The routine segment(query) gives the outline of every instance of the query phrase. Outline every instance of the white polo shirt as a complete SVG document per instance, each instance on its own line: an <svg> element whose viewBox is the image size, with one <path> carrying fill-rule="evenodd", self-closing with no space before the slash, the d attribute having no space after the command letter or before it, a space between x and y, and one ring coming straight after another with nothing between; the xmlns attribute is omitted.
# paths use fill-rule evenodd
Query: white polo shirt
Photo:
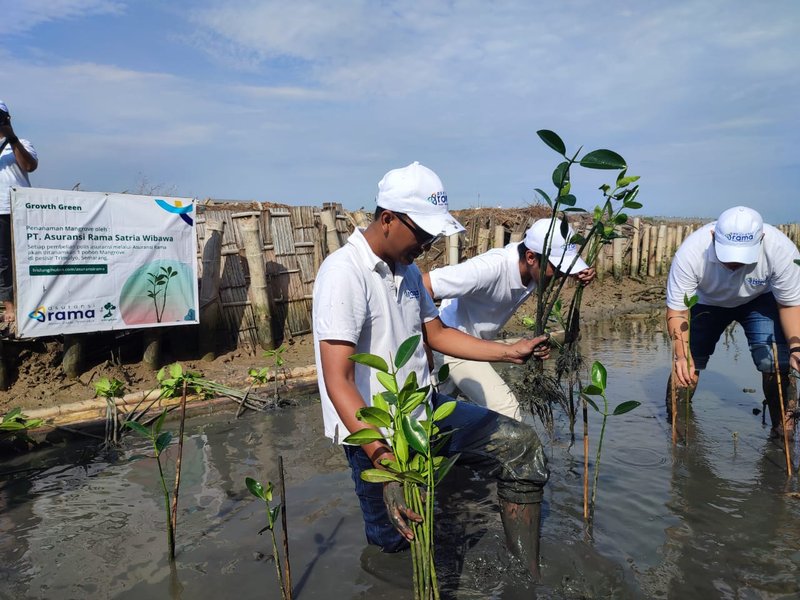
<svg viewBox="0 0 800 600"><path fill-rule="evenodd" d="M694 294L698 295L699 303L728 308L739 306L767 292L772 292L777 302L786 306L800 305L800 266L794 264L794 260L800 258L800 252L790 239L774 227L764 223L764 237L758 262L732 271L718 261L713 244L713 230L716 222L712 222L693 233L681 244L672 262L667 283L667 307L676 310L685 310L684 294L691 298Z"/></svg>
<svg viewBox="0 0 800 600"><path fill-rule="evenodd" d="M318 380L326 436L339 442L350 433L344 426L327 394L320 357L319 340L339 340L355 344L355 353L374 353L390 363L401 343L411 336L422 333L422 324L439 316L436 307L423 285L420 272L415 265L406 266L398 264L393 275L388 265L373 252L360 230L356 229L345 245L324 260L317 275L313 290L313 332ZM355 363L355 383L366 404L370 407L374 395L386 391L376 378L377 370ZM398 380L401 385L412 371L416 372L419 384L429 381L429 371L423 344L419 343L414 355L398 373ZM415 416L424 415L424 406L420 406Z"/></svg>
<svg viewBox="0 0 800 600"><path fill-rule="evenodd" d="M538 286L534 279L527 287L523 285L519 269L518 241L501 248L490 250L460 264L433 270L429 274L434 296L443 300L440 306L440 316L444 324L483 339L495 339L500 330L519 307Z"/></svg>
<svg viewBox="0 0 800 600"><path fill-rule="evenodd" d="M10 187L30 187L28 173L17 164L13 149L13 147L7 143L0 154L0 214L10 214L11 210L10 199ZM20 138L20 142L33 158L37 159L36 151L29 141ZM0 144L5 141L5 138L0 138Z"/></svg>

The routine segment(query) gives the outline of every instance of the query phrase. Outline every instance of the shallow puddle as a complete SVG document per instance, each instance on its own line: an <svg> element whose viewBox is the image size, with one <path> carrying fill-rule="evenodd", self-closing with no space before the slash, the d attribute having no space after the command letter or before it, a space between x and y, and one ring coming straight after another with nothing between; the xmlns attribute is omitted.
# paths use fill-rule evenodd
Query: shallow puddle
<svg viewBox="0 0 800 600"><path fill-rule="evenodd" d="M610 405L638 399L643 405L632 412L609 420L602 455L595 521L590 540L582 520L582 429L573 445L564 415L557 417L555 436L544 435L553 476L546 489L542 547L543 581L535 586L505 551L494 489L463 470L455 470L440 495L438 556L445 598L796 598L800 589L800 504L797 475L787 483L783 450L767 438L769 429L752 410L761 408L760 378L752 364L741 329L719 346L700 382L687 428L683 408L679 409L680 442L673 448L664 399L670 356L663 334L632 320L584 331L584 354L587 361L600 360L607 366ZM199 417L187 421L175 570L169 568L156 466L144 442L130 435L115 457L82 443L38 452L3 463L0 476L0 598L181 598L186 599L279 598L268 537L257 533L265 524L264 508L245 490L245 477L277 480L277 456L283 455L287 476L288 523L295 598L410 599L410 556L381 554L364 544L360 513L342 451L323 438L319 408L313 398L277 412L234 419L232 412ZM590 457L593 466L600 419L590 409ZM520 367L510 367L507 375L515 377Z"/></svg>

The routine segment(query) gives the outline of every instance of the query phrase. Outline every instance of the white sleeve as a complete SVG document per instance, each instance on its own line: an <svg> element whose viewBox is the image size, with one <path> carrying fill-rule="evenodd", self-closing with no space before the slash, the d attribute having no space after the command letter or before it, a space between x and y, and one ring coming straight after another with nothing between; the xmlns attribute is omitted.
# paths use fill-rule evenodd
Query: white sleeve
<svg viewBox="0 0 800 600"><path fill-rule="evenodd" d="M34 147L28 140L20 138L20 142L30 155L38 162L38 157Z"/></svg>
<svg viewBox="0 0 800 600"><path fill-rule="evenodd" d="M776 301L785 306L800 306L800 263L795 263L795 260L800 260L800 251L787 237L778 247L774 270L770 284Z"/></svg>
<svg viewBox="0 0 800 600"><path fill-rule="evenodd" d="M429 272L431 287L434 293L434 297L438 299L454 299L480 292L488 292L498 280L499 274L495 274L495 269L488 270L485 266L491 264L480 255L462 263L433 270ZM487 278L486 273L491 273L495 275Z"/></svg>
<svg viewBox="0 0 800 600"><path fill-rule="evenodd" d="M423 323L430 321L439 316L439 311L430 295L427 291L423 283L421 273L416 265L412 265L407 269L406 277L413 278L414 280L409 287L415 286L419 290L420 312L420 318Z"/></svg>
<svg viewBox="0 0 800 600"><path fill-rule="evenodd" d="M326 269L323 265L318 274L314 285L312 314L314 335L320 340L340 340L357 344L368 313L366 287L359 270L342 265L333 265Z"/></svg>
<svg viewBox="0 0 800 600"><path fill-rule="evenodd" d="M669 273L667 281L666 300L667 307L671 309L680 311L687 310L684 300L685 295L690 298L697 292L700 279L698 275L697 270L693 267L696 257L692 255L688 248L680 247L675 255Z"/></svg>

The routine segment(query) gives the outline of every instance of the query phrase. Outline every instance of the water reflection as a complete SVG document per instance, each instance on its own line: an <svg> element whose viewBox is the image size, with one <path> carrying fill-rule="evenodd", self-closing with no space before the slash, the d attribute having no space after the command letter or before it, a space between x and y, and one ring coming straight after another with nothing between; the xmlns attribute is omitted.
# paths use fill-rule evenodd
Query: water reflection
<svg viewBox="0 0 800 600"><path fill-rule="evenodd" d="M687 440L673 447L662 394L669 371L669 345L656 318L655 325L627 319L584 331L583 350L587 364L600 359L609 370L608 390L612 406L626 400L641 400L642 407L609 421L602 461L593 539L586 540L582 516L582 446L572 445L565 417L558 416L554 437L545 436L553 474L545 496L542 550L543 582L535 586L507 553L493 491L465 469L456 470L440 494L438 548L445 598L755 598L792 597L800 587L800 538L795 514L800 501L785 492L798 492L796 477L787 486L781 449L772 442L753 409L761 407L760 384L741 335L734 331L713 355L690 409ZM263 507L245 490L244 477L277 480L277 456L284 456L293 572L297 598L409 598L408 555L384 555L365 545L360 514L342 452L323 438L317 400L274 413L234 419L232 412L193 419L188 422L175 571L167 565L163 509L154 465L143 442L130 436L118 456L99 453L90 444L77 444L6 462L0 481L0 597L90 598L174 598L279 597L267 538L256 534L265 522ZM599 417L590 414L590 461L593 468ZM513 378L519 367L506 371Z"/></svg>

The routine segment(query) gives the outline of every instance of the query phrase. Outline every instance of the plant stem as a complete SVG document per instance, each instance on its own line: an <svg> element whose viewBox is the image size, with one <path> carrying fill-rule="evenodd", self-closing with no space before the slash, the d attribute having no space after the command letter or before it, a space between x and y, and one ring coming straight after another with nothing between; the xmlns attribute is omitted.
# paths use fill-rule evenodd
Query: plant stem
<svg viewBox="0 0 800 600"><path fill-rule="evenodd" d="M270 529L273 552L273 560L275 564L277 577L283 600L288 600L282 575L280 558L274 530L274 524ZM269 503L266 503L269 520Z"/></svg>
<svg viewBox="0 0 800 600"><path fill-rule="evenodd" d="M292 582L289 555L289 546L287 525L286 502L286 493L283 463L283 459L280 454L278 458L279 480L280 484L281 510L282 537L284 556L285 584L285 589L287 600L292 600Z"/></svg>
<svg viewBox="0 0 800 600"><path fill-rule="evenodd" d="M181 414L178 441L178 454L176 460L176 472L171 516L172 522L173 536L177 529L177 519L179 492L181 477L181 469L184 431L186 408L187 386L187 382L184 378L183 383L181 406Z"/></svg>
<svg viewBox="0 0 800 600"><path fill-rule="evenodd" d="M156 448L156 458L158 466L161 484L164 497L166 517L168 544L169 558L171 562L175 560L175 552L174 535L170 511L170 499L166 484L163 470L160 458L160 454ZM152 441L155 448L155 440Z"/></svg>
<svg viewBox="0 0 800 600"><path fill-rule="evenodd" d="M602 446L604 437L604 433L608 416L607 411L607 401L603 395L606 412L603 413L603 417L597 452L596 459L591 505L591 514L594 514L598 481Z"/></svg>
<svg viewBox="0 0 800 600"><path fill-rule="evenodd" d="M584 398L582 404L583 428L584 471L583 484L583 510L584 520L588 521L589 515L589 506L588 501L589 495L588 491L589 487L589 435L588 412L588 404Z"/></svg>

